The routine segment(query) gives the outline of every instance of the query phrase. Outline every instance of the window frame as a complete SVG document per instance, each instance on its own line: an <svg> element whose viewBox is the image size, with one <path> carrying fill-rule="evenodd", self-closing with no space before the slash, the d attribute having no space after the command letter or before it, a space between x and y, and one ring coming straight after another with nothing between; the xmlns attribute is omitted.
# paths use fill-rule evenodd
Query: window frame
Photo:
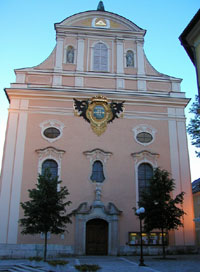
<svg viewBox="0 0 200 272"><path fill-rule="evenodd" d="M152 176L151 177L153 176L153 168L151 164L147 162L141 162L138 166L138 170L137 168L138 174L138 192L139 202L140 200L141 188L145 189L144 190L144 191L148 190L148 186L149 187L147 183L148 183L148 180L149 182L151 178L148 178L147 175L148 174L146 170L144 173L145 173L144 176L145 176L144 178L140 178L141 174L140 172L140 168L143 166L147 166L150 167L152 172L151 171ZM145 183L144 184L143 186L140 185L141 181Z"/></svg>
<svg viewBox="0 0 200 272"><path fill-rule="evenodd" d="M141 145L146 146L152 144L155 140L156 135L157 131L156 129L151 126L147 124L141 124L137 126L132 129L133 135L136 142ZM144 132L151 134L152 138L152 140L150 142L146 143L145 142L143 143L139 141L138 142L137 135L143 132Z"/></svg>
<svg viewBox="0 0 200 272"><path fill-rule="evenodd" d="M143 150L138 152L132 153L131 154L132 158L133 156L134 162L135 182L136 200L135 206L138 208L139 196L139 190L138 173L138 169L139 165L143 163L147 163L150 164L153 169L157 167L158 163L159 162L157 162L160 155L158 153L154 153L146 150Z"/></svg>
<svg viewBox="0 0 200 272"><path fill-rule="evenodd" d="M92 165L92 170L90 178L90 179L94 184L94 182L102 184L105 180L104 170L104 166L101 160L98 159L94 161ZM98 181L94 179L93 181L92 177L94 175L95 177L96 173L98 177L99 173L100 173L104 176L103 177L102 181ZM97 171L93 168L95 168L95 163L100 163L101 167L101 171L100 172L98 168L97 170L99 171Z"/></svg>
<svg viewBox="0 0 200 272"><path fill-rule="evenodd" d="M63 135L63 128L65 127L63 123L57 120L47 120L45 121L41 123L40 122L41 134L42 138L46 140L51 143L52 143L60 139ZM58 137L54 138L49 138L44 135L44 131L49 128L55 128L59 130L60 131L60 135Z"/></svg>
<svg viewBox="0 0 200 272"><path fill-rule="evenodd" d="M46 168L49 168L52 176L52 179L56 178L57 176L58 178L58 164L55 159L49 158L45 159L42 163L41 168L41 174L43 174ZM43 167L46 162L54 162L55 163L57 167L56 168L56 176L53 175L51 171L51 167L45 167L45 169L43 169Z"/></svg>
<svg viewBox="0 0 200 272"><path fill-rule="evenodd" d="M106 165L108 160L111 156L112 154L111 152L107 152L97 148L90 151L84 151L83 153L90 162L90 170L88 176L88 181L91 183L95 183L89 178L92 176L93 164L95 161L99 161L101 162L103 166L104 180L101 184L107 181L107 174Z"/></svg>
<svg viewBox="0 0 200 272"><path fill-rule="evenodd" d="M93 43L91 50L91 70L96 73L106 73L110 71L110 49L107 43L104 42L100 40L101 41L97 41ZM107 69L105 70L95 70L94 68L94 64L95 50L95 46L99 45L97 44L102 44L106 46L107 50Z"/></svg>

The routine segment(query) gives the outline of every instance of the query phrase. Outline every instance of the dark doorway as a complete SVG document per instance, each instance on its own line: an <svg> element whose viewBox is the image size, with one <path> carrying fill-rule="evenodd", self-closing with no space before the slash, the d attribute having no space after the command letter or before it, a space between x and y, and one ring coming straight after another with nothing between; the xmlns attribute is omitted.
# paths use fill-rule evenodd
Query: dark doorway
<svg viewBox="0 0 200 272"><path fill-rule="evenodd" d="M108 224L105 220L99 219L93 219L89 221L88 221L86 225L86 254L89 255L107 255L108 253Z"/></svg>

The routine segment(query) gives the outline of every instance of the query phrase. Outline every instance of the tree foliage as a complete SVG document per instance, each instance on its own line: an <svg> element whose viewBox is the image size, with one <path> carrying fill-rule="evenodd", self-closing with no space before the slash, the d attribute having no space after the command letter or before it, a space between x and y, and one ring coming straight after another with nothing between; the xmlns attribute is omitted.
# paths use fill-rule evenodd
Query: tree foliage
<svg viewBox="0 0 200 272"><path fill-rule="evenodd" d="M20 204L24 211L24 218L20 219L19 222L22 227L22 234L37 234L44 233L45 239L44 256L44 260L46 260L47 238L47 233L49 232L54 234L58 234L63 233L66 229L66 224L71 223L70 216L69 214L66 214L66 207L70 205L72 201L66 201L65 199L69 194L68 190L66 186L58 188L61 181L58 181L58 177L52 178L49 168L45 169L45 170L43 175L39 175L38 179L38 183L36 184L36 188L28 190L30 200Z"/></svg>
<svg viewBox="0 0 200 272"><path fill-rule="evenodd" d="M195 101L192 105L189 112L193 114L193 118L191 118L189 124L187 128L187 130L190 135L192 141L191 142L196 148L200 148L200 121L199 104L199 99L197 95ZM200 151L195 151L197 155L197 157L200 157Z"/></svg>
<svg viewBox="0 0 200 272"><path fill-rule="evenodd" d="M150 181L150 185L148 190L142 194L141 200L138 205L145 208L144 218L144 229L147 233L153 230L153 229L157 229L161 230L162 234L163 253L163 257L165 257L164 238L164 231L168 231L170 230L177 229L181 226L183 226L182 217L185 213L181 207L184 197L184 192L182 192L173 198L172 193L175 188L175 182L170 176L169 172L165 170L159 168L155 168L153 174L152 178Z"/></svg>

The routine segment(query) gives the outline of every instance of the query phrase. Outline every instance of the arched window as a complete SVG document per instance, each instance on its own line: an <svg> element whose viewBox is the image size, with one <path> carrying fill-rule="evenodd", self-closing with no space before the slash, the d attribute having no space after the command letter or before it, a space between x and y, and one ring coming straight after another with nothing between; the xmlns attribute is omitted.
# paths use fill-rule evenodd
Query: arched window
<svg viewBox="0 0 200 272"><path fill-rule="evenodd" d="M74 62L74 47L73 46L69 46L67 47L66 56L66 62L69 63L73 64Z"/></svg>
<svg viewBox="0 0 200 272"><path fill-rule="evenodd" d="M151 165L147 163L143 163L139 165L138 172L138 180L139 196L139 200L141 200L141 196L142 192L147 191L149 187L149 183L152 177L153 173L153 169Z"/></svg>
<svg viewBox="0 0 200 272"><path fill-rule="evenodd" d="M103 166L102 162L97 160L97 161L94 162L92 168L92 174L90 178L93 182L97 182L102 183L105 179L103 170Z"/></svg>
<svg viewBox="0 0 200 272"><path fill-rule="evenodd" d="M103 43L99 42L94 47L93 64L93 70L96 71L108 71L108 50L107 46Z"/></svg>
<svg viewBox="0 0 200 272"><path fill-rule="evenodd" d="M134 67L134 54L132 50L128 50L126 54L126 67Z"/></svg>
<svg viewBox="0 0 200 272"><path fill-rule="evenodd" d="M49 168L50 172L51 172L52 178L53 178L57 177L58 173L58 165L56 161L49 159L48 159L44 161L42 165L42 174L44 174L45 169Z"/></svg>

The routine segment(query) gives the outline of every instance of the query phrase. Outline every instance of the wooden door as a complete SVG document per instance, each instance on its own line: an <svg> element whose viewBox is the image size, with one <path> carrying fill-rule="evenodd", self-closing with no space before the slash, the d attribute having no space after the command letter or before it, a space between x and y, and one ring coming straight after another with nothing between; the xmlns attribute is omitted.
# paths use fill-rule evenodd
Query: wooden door
<svg viewBox="0 0 200 272"><path fill-rule="evenodd" d="M86 225L86 254L89 255L107 255L108 253L108 224L105 220L99 219L93 219L89 221L88 221Z"/></svg>

